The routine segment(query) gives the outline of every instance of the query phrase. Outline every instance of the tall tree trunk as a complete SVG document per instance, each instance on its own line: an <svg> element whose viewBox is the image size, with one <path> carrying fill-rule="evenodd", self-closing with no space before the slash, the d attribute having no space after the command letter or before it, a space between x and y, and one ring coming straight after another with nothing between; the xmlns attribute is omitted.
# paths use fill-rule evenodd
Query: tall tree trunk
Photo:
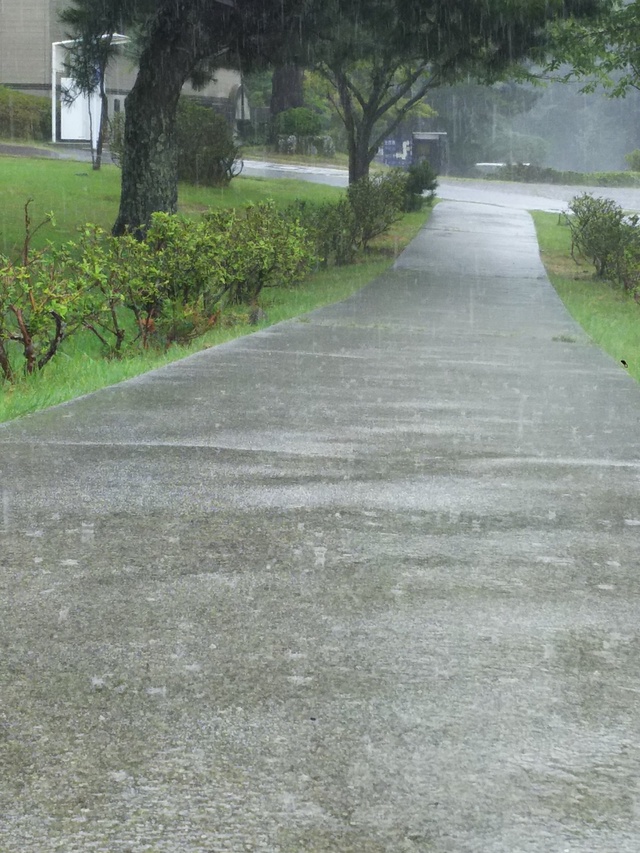
<svg viewBox="0 0 640 853"><path fill-rule="evenodd" d="M104 78L105 74L105 68L100 68L100 78L99 89L101 108L95 154L93 161L93 170L99 170L101 167L104 142L108 121L108 98L106 94Z"/></svg>
<svg viewBox="0 0 640 853"><path fill-rule="evenodd" d="M349 184L352 184L364 177L368 177L372 158L370 155L367 139L363 139L360 134L356 133L353 137L349 136L348 141L349 167Z"/></svg>
<svg viewBox="0 0 640 853"><path fill-rule="evenodd" d="M298 108L304 106L303 83L304 71L300 66L288 64L278 67L273 71L272 82L272 92L270 106L270 113L272 120L281 112L294 108Z"/></svg>
<svg viewBox="0 0 640 853"><path fill-rule="evenodd" d="M345 126L349 159L349 184L353 184L358 180L369 175L369 169L372 158L369 148L369 139L371 131L366 116L359 116L354 106L346 74L334 69L334 77L341 108L341 117Z"/></svg>
<svg viewBox="0 0 640 853"><path fill-rule="evenodd" d="M295 65L287 64L274 69L272 79L272 93L270 103L270 142L274 144L277 140L276 121L278 114L289 109L302 107L304 103L303 87L304 69Z"/></svg>
<svg viewBox="0 0 640 853"><path fill-rule="evenodd" d="M183 86L200 60L213 56L220 47L218 39L221 18L231 7L226 0L160 0L145 49L141 54L136 81L125 101L125 124L120 209L113 230L114 235L122 235L127 229L141 236L150 223L151 215L157 211L175 213L177 209L177 176L176 117L178 101Z"/></svg>
<svg viewBox="0 0 640 853"><path fill-rule="evenodd" d="M141 66L137 79L125 102L125 124L121 195L119 213L113 228L114 235L120 236L128 229L140 235L150 223L151 215L158 210L174 214L177 210L177 159L175 125L178 100L185 78L175 71L167 55L165 63L160 62L156 68Z"/></svg>

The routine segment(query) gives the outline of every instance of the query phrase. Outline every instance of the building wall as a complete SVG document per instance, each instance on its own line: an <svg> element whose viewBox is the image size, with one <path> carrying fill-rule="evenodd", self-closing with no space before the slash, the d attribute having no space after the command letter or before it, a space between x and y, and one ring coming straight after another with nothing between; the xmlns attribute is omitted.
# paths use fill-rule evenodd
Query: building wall
<svg viewBox="0 0 640 853"><path fill-rule="evenodd" d="M51 75L51 43L62 39L66 36L57 20L58 11L64 4L64 0L0 0L0 83L40 94L46 94L50 91Z"/></svg>
<svg viewBox="0 0 640 853"><path fill-rule="evenodd" d="M44 95L51 94L51 42L65 40L67 35L57 19L58 12L67 5L67 0L0 0L0 84ZM108 69L107 88L112 96L123 99L135 81L136 73L129 59L122 57ZM207 98L228 98L233 89L239 85L240 79L238 72L221 68L216 74L216 80L200 92L194 93L189 83L184 87L185 94L195 94Z"/></svg>

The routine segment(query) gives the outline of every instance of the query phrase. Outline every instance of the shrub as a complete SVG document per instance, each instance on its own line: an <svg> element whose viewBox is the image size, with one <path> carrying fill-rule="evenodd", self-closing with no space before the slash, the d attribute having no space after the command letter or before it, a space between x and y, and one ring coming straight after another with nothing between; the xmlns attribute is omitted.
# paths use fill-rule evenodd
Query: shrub
<svg viewBox="0 0 640 853"><path fill-rule="evenodd" d="M225 119L210 108L201 106L186 98L180 100L177 118L178 178L185 182L210 186L226 186L241 170L240 151L235 143L231 129Z"/></svg>
<svg viewBox="0 0 640 853"><path fill-rule="evenodd" d="M432 204L435 198L435 192L438 185L436 173L427 160L421 160L420 162L410 165L407 171L406 196L404 209L407 211L416 211L421 210L425 202ZM428 195L422 195L426 190Z"/></svg>
<svg viewBox="0 0 640 853"><path fill-rule="evenodd" d="M572 198L569 204L570 215L568 219L571 230L572 240L571 254L575 258L575 249L594 265L597 276L604 277L618 258L622 250L626 231L622 228L624 216L622 209L614 200L602 198L596 198L587 193Z"/></svg>
<svg viewBox="0 0 640 853"><path fill-rule="evenodd" d="M219 257L222 292L231 302L255 305L263 288L294 285L306 275L315 259L313 247L309 235L296 216L278 213L273 202L265 202L247 207L243 217L235 211L216 211L204 216L208 233L223 235L224 251Z"/></svg>
<svg viewBox="0 0 640 853"><path fill-rule="evenodd" d="M313 244L316 257L324 267L332 263L338 265L345 265L353 262L356 252L357 228L354 212L347 198L343 198L336 202L329 202L321 205L299 202L287 210L287 215L296 219L304 228Z"/></svg>
<svg viewBox="0 0 640 853"><path fill-rule="evenodd" d="M51 131L51 104L48 98L25 94L0 85L0 137L13 139L34 140L44 140L48 138Z"/></svg>
<svg viewBox="0 0 640 853"><path fill-rule="evenodd" d="M373 238L387 231L392 224L400 219L405 206L408 181L406 173L398 168L379 176L362 178L348 187L347 197L355 218L356 228L355 244L359 248L366 249Z"/></svg>
<svg viewBox="0 0 640 853"><path fill-rule="evenodd" d="M602 172L584 173L572 171L560 171L552 168L525 164L514 164L502 166L493 173L482 175L486 180L503 180L530 183L548 183L574 186L578 185L617 186L640 186L640 177L627 171L615 172Z"/></svg>
<svg viewBox="0 0 640 853"><path fill-rule="evenodd" d="M275 130L276 134L285 136L294 135L298 137L307 136L316 136L320 134L322 125L321 117L317 113L310 109L302 107L286 110L278 114L275 118Z"/></svg>
<svg viewBox="0 0 640 853"><path fill-rule="evenodd" d="M56 355L62 342L79 330L98 307L89 288L83 281L67 274L71 259L70 246L45 249L32 253L30 246L33 236L39 228L53 220L51 213L36 228L32 228L28 201L24 209L25 235L20 259L11 260L0 254L0 370L5 380L13 381L15 373L15 364L18 358L22 358L24 373L31 374L41 369Z"/></svg>
<svg viewBox="0 0 640 853"><path fill-rule="evenodd" d="M180 99L177 116L178 173L179 180L189 183L211 186L227 186L233 178L239 174L242 168L239 148L235 143L231 129L224 118L210 108L200 106L187 99ZM124 113L117 113L109 120L108 135L109 147L112 160L116 165L121 166L124 147L124 131L125 117Z"/></svg>
<svg viewBox="0 0 640 853"><path fill-rule="evenodd" d="M625 160L632 171L636 172L640 172L640 149L636 149L625 156Z"/></svg>
<svg viewBox="0 0 640 853"><path fill-rule="evenodd" d="M121 166L124 147L124 137L125 115L122 111L114 114L108 122L107 135L107 140L112 161L116 166Z"/></svg>

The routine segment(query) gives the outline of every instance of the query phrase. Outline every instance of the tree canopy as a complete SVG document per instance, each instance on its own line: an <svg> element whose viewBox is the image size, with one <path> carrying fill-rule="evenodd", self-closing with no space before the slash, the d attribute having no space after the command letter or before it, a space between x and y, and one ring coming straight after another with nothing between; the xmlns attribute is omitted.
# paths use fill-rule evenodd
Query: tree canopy
<svg viewBox="0 0 640 853"><path fill-rule="evenodd" d="M522 58L542 54L548 23L563 18L593 16L607 0L260 0L105 0L73 0L77 4L96 4L105 12L96 18L95 35L105 33L105 16L114 28L137 24L142 37L138 77L127 99L121 205L114 232L145 227L155 210L175 211L177 203L175 119L179 93L187 79L202 82L215 66L237 62L244 68L287 63L320 67L333 85L348 130L351 178L366 174L376 140L372 135L375 124L388 114L393 125L431 88L470 73L485 82L509 73ZM369 80L364 87L357 81L364 68Z"/></svg>
<svg viewBox="0 0 640 853"><path fill-rule="evenodd" d="M556 23L551 32L553 48L553 60L546 65L546 71L559 72L564 79L577 78L587 78L583 90L592 91L601 84L614 97L622 96L631 88L640 90L640 3L636 0L609 0L596 18L586 21L572 19Z"/></svg>

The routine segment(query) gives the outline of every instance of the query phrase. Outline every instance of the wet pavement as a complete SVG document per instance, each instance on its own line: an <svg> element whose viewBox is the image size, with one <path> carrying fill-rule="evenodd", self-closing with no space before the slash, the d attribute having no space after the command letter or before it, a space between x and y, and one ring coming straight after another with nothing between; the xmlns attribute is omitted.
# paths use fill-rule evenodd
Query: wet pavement
<svg viewBox="0 0 640 853"><path fill-rule="evenodd" d="M636 853L640 847L640 389L618 363L594 348L568 316L545 277L528 214L499 206L444 202L393 270L348 300L54 409L0 427L0 851L60 851L344 853Z"/></svg>
<svg viewBox="0 0 640 853"><path fill-rule="evenodd" d="M570 186L456 178L439 176L438 196L444 200L471 202L509 208L558 212L566 210L568 202L577 195L588 192L597 197L612 198L626 210L640 212L640 188L632 188L581 186ZM270 178L291 178L346 187L348 182L348 175L344 169L290 164L277 164L263 161L245 160L243 175Z"/></svg>

